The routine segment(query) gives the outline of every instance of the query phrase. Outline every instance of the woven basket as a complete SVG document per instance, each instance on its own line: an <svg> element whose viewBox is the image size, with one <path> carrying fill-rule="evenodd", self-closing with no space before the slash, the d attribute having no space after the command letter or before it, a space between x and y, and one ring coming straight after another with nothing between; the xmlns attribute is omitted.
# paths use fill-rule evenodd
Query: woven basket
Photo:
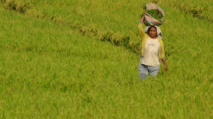
<svg viewBox="0 0 213 119"><path fill-rule="evenodd" d="M164 10L163 10L158 6L155 4L151 3L147 3L146 5L146 9L144 10L148 10L155 9L160 11L162 15L163 16L161 20L158 20L152 17L150 14L146 13L145 14L144 24L147 26L149 26L154 25L159 26L163 24L163 22L165 15Z"/></svg>

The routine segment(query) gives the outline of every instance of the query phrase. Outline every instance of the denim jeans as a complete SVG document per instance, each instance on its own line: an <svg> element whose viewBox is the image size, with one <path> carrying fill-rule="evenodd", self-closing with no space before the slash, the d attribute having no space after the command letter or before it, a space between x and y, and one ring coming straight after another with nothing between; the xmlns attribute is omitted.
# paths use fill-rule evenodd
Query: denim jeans
<svg viewBox="0 0 213 119"><path fill-rule="evenodd" d="M139 64L138 68L139 70L139 78L142 80L146 78L147 78L148 75L151 75L155 77L158 73L160 69L160 66L148 66L143 64Z"/></svg>

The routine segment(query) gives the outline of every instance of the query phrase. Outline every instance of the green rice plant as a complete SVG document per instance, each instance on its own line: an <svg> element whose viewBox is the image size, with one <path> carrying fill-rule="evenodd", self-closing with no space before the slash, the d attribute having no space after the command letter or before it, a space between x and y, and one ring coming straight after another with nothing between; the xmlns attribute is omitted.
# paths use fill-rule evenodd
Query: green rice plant
<svg viewBox="0 0 213 119"><path fill-rule="evenodd" d="M140 45L141 41L137 30L138 20L138 15L141 10L141 4L148 1L144 1L128 0L90 0L74 0L70 1L66 0L34 0L31 9L27 9L24 15L4 9L4 5L0 4L0 31L0 83L0 118L111 118L169 118L212 118L212 97L213 84L212 63L213 56L212 49L212 40L213 25L207 20L195 18L188 14L186 14L166 3L157 2L167 14L167 18L161 28L164 35L163 39L169 71L165 72L162 65L160 71L157 77L148 79L141 82L138 78L138 71L137 66L139 62L140 54ZM16 0L16 3L25 1L30 3L33 0Z"/></svg>
<svg viewBox="0 0 213 119"><path fill-rule="evenodd" d="M213 16L212 11L213 9L212 4L213 6L213 1L211 0L204 0L206 1L198 0L186 0L188 1L184 0L161 0L157 3L159 4L163 4L169 6L170 6L179 10L184 13L186 13L194 17L202 19L205 19L211 22L213 22ZM155 0L149 0L152 2Z"/></svg>
<svg viewBox="0 0 213 119"><path fill-rule="evenodd" d="M10 10L16 11L23 14L24 12L25 14L26 10L30 8L30 6L27 2L23 2L22 0L22 2L13 0L6 0L4 1L0 1L4 4L4 8Z"/></svg>

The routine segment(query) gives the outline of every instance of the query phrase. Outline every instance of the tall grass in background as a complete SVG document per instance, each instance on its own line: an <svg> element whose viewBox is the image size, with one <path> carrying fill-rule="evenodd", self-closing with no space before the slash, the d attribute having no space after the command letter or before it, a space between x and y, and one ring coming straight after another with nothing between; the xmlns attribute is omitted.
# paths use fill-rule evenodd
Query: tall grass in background
<svg viewBox="0 0 213 119"><path fill-rule="evenodd" d="M190 15L194 17L195 17L208 20L208 21L213 22L213 15L212 11L213 9L212 4L213 6L213 1L209 0L202 1L200 0L186 0L188 1L182 0L157 0L155 1L159 4L165 4L172 7L177 9ZM150 1L154 1L156 0L152 0Z"/></svg>
<svg viewBox="0 0 213 119"><path fill-rule="evenodd" d="M122 45L126 47L139 54L140 49L139 45L140 43L138 39L137 23L141 13L142 13L142 7L145 2L152 2L157 3L164 9L172 6L172 9L177 8L181 10L179 14L183 14L187 13L192 16L196 17L201 18L207 21L211 21L212 14L207 12L212 10L205 10L213 8L210 6L205 6L207 5L205 1L198 4L195 1L192 5L188 5L187 6L188 2L184 2L174 1L172 2L160 0L143 1L137 2L139 1L132 1L130 4L128 0L120 1L122 0L112 1L105 1L101 0L93 1L86 1L82 0L76 1L65 1L55 0L51 1L45 0L46 1L35 0L37 1L23 0L19 1L13 0L14 2L12 2L18 4L15 6L22 6L24 9L29 8L24 12L27 14L34 17L51 20L57 23L62 24L66 24L82 33L82 34L87 35L94 36L101 40L106 40L116 45ZM166 20L174 21L179 16L172 13L166 13ZM11 3L12 0L7 0L4 3L5 8L8 8L8 4ZM164 33L168 32L163 29L165 28L162 28ZM211 1L207 1L210 3L211 5Z"/></svg>
<svg viewBox="0 0 213 119"><path fill-rule="evenodd" d="M140 43L140 39L137 32L137 24L141 14L143 4L148 1L131 1L125 0L109 1L101 0L93 1L89 0L69 1L64 0L42 1L16 1L2 0L0 16L1 16L0 51L1 51L0 78L1 83L0 114L0 118L213 118L211 111L213 107L211 99L213 98L212 87L213 78L212 71L212 36L212 23L207 19L196 18L182 12L166 3L159 2L158 5L162 7L166 13L166 18L165 22L161 28L163 32L164 38L163 38L169 70L168 72L164 72L162 66L158 76L154 79L150 79L140 82L137 76L137 66L139 61ZM21 7L26 7L24 12L17 11ZM16 11L22 14L17 14L4 9ZM13 7L7 6L10 1ZM112 44L125 47L114 47Z"/></svg>

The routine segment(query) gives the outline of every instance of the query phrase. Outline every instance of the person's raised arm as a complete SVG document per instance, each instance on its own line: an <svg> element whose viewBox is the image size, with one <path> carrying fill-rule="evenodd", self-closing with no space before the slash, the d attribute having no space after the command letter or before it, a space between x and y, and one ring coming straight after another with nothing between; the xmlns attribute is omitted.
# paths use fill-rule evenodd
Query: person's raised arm
<svg viewBox="0 0 213 119"><path fill-rule="evenodd" d="M142 40L144 40L146 35L144 31L142 26L144 19L144 15L146 11L144 11L144 12L141 19L140 19L138 27L139 33Z"/></svg>

